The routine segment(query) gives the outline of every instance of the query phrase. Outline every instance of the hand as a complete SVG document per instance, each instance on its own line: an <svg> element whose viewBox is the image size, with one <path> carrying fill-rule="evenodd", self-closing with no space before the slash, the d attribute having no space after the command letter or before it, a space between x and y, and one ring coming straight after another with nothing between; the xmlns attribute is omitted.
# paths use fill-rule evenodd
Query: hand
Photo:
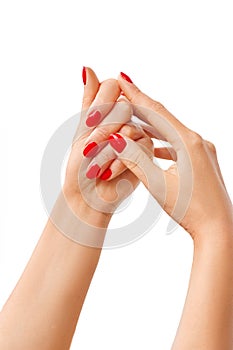
<svg viewBox="0 0 233 350"><path fill-rule="evenodd" d="M74 140L71 153L68 162L64 186L64 191L65 195L72 207L76 210L80 200L85 201L87 206L94 211L92 212L105 214L111 216L122 200L128 196L139 183L138 178L119 161L112 161L116 156L106 140L111 133L119 132L126 137L136 141L138 147L144 149L150 158L153 156L153 144L151 140L142 129L131 122L132 110L130 104L124 99L119 99L120 93L120 89L117 81L113 79L107 80L100 84L95 74L90 68L86 68L86 76L87 80L85 85L81 118ZM111 171L108 169L111 164Z"/></svg>
<svg viewBox="0 0 233 350"><path fill-rule="evenodd" d="M155 149L154 153L157 158L172 159L175 163L168 170L164 171L155 164L136 143L129 139L125 138L125 147L121 152L117 152L112 142L113 148L118 157L145 185L154 197L171 217L189 232L194 240L199 234L206 236L212 235L226 231L232 235L233 220L232 209L232 204L226 190L217 159L216 151L213 144L205 140L199 135L186 127L173 116L164 106L145 95L131 82L120 75L119 80L119 85L122 91L131 103L135 115L154 127L154 134L161 139L169 142L172 147Z"/></svg>

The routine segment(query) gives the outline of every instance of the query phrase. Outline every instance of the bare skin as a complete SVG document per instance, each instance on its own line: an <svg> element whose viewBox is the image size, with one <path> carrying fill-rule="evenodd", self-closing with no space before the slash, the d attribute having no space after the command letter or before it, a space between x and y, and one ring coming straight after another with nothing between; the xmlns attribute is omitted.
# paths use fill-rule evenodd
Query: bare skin
<svg viewBox="0 0 233 350"><path fill-rule="evenodd" d="M213 144L202 139L200 135L192 131L179 122L164 106L145 95L132 83L119 76L119 85L127 98L133 105L135 114L154 127L163 139L170 142L172 149L155 149L156 157L175 160L175 164L166 171L161 170L130 139L126 139L127 145L121 153L115 152L120 160L142 181L156 199L173 219L177 221L192 237L194 244L194 251L193 262L188 291L180 323L172 350L233 350L233 216L232 205L225 186L218 163L215 148ZM186 199L185 195L190 191L188 186L183 191L182 186L185 184L189 185L189 179L192 175L192 190ZM178 197L181 192L181 201ZM166 185L164 192L164 180Z"/></svg>
<svg viewBox="0 0 233 350"><path fill-rule="evenodd" d="M84 300L101 254L101 241L97 246L89 247L73 241L67 237L66 232L61 233L54 220L49 220L31 258L20 280L0 313L0 348L12 350L22 349L27 350L60 350L69 349ZM81 170L81 162L91 162L91 158L84 159L83 150L94 128L85 127L86 114L84 114L79 126L69 159L63 191L69 207L80 219L82 223L82 235L87 234L94 225L95 233L99 233L103 241L105 233L113 211L126 195L119 197L115 202L117 178L123 178L131 182L133 188L137 187L139 180L129 169L110 182L90 180L85 175L86 169ZM116 102L120 94L120 90L116 80L111 79L100 84L93 71L88 68L87 73L88 81L85 87L83 103L83 110L87 110L99 95L102 99L102 103ZM137 139L137 143L147 149L151 156L153 151L151 139L142 131L131 125L124 125L128 117L131 117L130 110L124 106L121 116L123 120L111 126L109 131L120 131L129 136ZM96 187L104 205L97 209L95 207L96 196L95 191L91 192L91 203L84 200L85 193ZM65 221L69 219L60 209L60 219ZM111 202L114 202L111 211L105 211ZM118 115L120 110L116 110L115 119L121 120ZM79 232L80 228L78 225L75 229ZM77 181L79 173L81 181Z"/></svg>
<svg viewBox="0 0 233 350"><path fill-rule="evenodd" d="M100 84L95 74L91 69L87 69L87 80L84 93L83 106L84 113L76 134L67 169L63 192L69 206L83 223L84 237L93 225L103 238L114 210L124 197L116 198L116 183L122 178L127 179L135 189L140 179L168 214L180 224L192 237L194 244L193 263L188 291L181 319L173 345L171 350L233 350L233 222L232 205L226 190L219 167L214 146L183 125L163 106L142 93L134 84L127 81L120 76L118 82L111 79ZM101 253L101 241L94 247L82 245L69 239L69 234L62 234L54 221L49 220L38 244L19 282L0 314L0 347L8 349L69 349L82 306ZM110 133L118 132L126 142L126 146L119 153L112 145L105 147L95 156L83 159L82 150L90 142L101 144L107 140ZM100 128L96 127L86 128L85 121L90 111L100 105L101 113ZM157 158L174 159L175 163L168 171L163 171L152 162L152 150ZM140 118L147 122L152 128L146 133L130 123L131 109ZM102 167L97 180L88 181L84 173L96 162ZM147 134L170 142L171 148L153 149L151 141ZM110 167L112 174L106 181L101 181L101 174ZM119 101L120 91L123 91L131 106L124 100ZM107 119L116 118L117 123L104 124ZM101 197L102 201L98 201L96 193ZM77 174L81 175L77 182ZM190 177L192 186L190 192Z"/></svg>

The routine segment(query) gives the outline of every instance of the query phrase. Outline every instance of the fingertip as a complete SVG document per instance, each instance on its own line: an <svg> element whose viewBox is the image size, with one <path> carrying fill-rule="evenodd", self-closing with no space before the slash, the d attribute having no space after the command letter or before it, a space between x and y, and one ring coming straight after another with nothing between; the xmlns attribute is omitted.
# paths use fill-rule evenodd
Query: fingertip
<svg viewBox="0 0 233 350"><path fill-rule="evenodd" d="M83 66L82 73L82 78L84 86L86 85L86 79L87 77L86 72L86 68L87 67Z"/></svg>
<svg viewBox="0 0 233 350"><path fill-rule="evenodd" d="M86 173L86 177L90 179L94 179L98 177L100 172L101 172L101 169L99 165L98 164L94 164L90 167L89 167Z"/></svg>
<svg viewBox="0 0 233 350"><path fill-rule="evenodd" d="M141 92L139 88L135 85L131 78L126 74L122 72L121 71L118 77L118 83L121 90L126 98L132 103L134 103L135 97L138 97Z"/></svg>
<svg viewBox="0 0 233 350"><path fill-rule="evenodd" d="M93 141L93 142L88 143L84 149L83 151L83 155L88 158L94 157L98 152L99 148L96 142Z"/></svg>
<svg viewBox="0 0 233 350"><path fill-rule="evenodd" d="M131 78L126 74L124 72L120 72L120 78L121 78L131 84L133 84L133 82Z"/></svg>
<svg viewBox="0 0 233 350"><path fill-rule="evenodd" d="M101 180L105 180L105 181L110 179L110 178L112 174L112 170L109 168L108 168L101 174L100 178Z"/></svg>
<svg viewBox="0 0 233 350"><path fill-rule="evenodd" d="M82 109L88 109L95 98L97 93L99 89L100 84L98 79L95 73L90 67L84 66L82 70L82 79L84 87L84 92L82 105Z"/></svg>
<svg viewBox="0 0 233 350"><path fill-rule="evenodd" d="M100 84L96 74L93 69L87 66L83 66L82 71L82 78L84 86L88 85L90 83L94 83L99 85Z"/></svg>
<svg viewBox="0 0 233 350"><path fill-rule="evenodd" d="M117 133L111 133L109 137L109 142L113 149L119 153L121 153L124 149L126 147L127 143L125 139L121 134Z"/></svg>
<svg viewBox="0 0 233 350"><path fill-rule="evenodd" d="M87 117L86 121L86 125L89 127L95 127L99 124L103 117L100 111L99 110L95 110L91 112Z"/></svg>
<svg viewBox="0 0 233 350"><path fill-rule="evenodd" d="M123 163L122 162L122 161L116 158L117 159L114 159L109 168L111 171L111 175L109 179L108 177L108 180L112 180L119 176L120 175L126 170L127 170L127 169Z"/></svg>
<svg viewBox="0 0 233 350"><path fill-rule="evenodd" d="M101 86L103 83L108 89L109 90L115 91L114 97L114 101L115 100L120 96L121 92L119 84L117 79L113 78L109 78L101 82Z"/></svg>

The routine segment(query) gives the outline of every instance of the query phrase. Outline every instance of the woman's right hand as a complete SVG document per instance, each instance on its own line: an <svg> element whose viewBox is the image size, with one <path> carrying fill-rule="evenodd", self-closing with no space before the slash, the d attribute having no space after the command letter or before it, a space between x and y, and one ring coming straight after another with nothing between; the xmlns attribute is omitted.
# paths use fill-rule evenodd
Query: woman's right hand
<svg viewBox="0 0 233 350"><path fill-rule="evenodd" d="M197 238L199 235L204 236L223 234L221 232L228 232L232 237L233 219L232 204L227 192L218 163L215 148L213 144L203 139L200 135L186 127L173 116L164 106L145 95L122 73L119 78L119 86L125 95L132 104L135 115L141 119L154 127L156 137L169 142L172 147L155 149L154 153L157 158L172 159L175 163L170 168L164 171L152 161L134 141L126 138L126 146L120 154L114 147L114 143L110 143L118 157L144 184L155 198L168 214L184 228L187 230L193 239Z"/></svg>

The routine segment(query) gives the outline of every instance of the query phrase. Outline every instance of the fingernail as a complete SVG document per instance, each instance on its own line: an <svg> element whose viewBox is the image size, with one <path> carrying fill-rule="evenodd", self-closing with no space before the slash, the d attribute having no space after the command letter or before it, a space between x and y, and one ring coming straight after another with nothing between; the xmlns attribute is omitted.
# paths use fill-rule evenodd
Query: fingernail
<svg viewBox="0 0 233 350"><path fill-rule="evenodd" d="M86 125L89 127L97 126L99 123L102 117L101 113L98 111L95 111L91 112L88 116L86 121Z"/></svg>
<svg viewBox="0 0 233 350"><path fill-rule="evenodd" d="M107 168L102 174L100 177L101 180L105 180L109 179L112 174L112 172L110 168Z"/></svg>
<svg viewBox="0 0 233 350"><path fill-rule="evenodd" d="M109 137L109 141L111 146L119 153L121 153L125 147L126 146L126 142L125 140L120 134L116 133L115 134L111 134Z"/></svg>
<svg viewBox="0 0 233 350"><path fill-rule="evenodd" d="M93 164L87 172L86 175L89 179L92 179L97 178L99 173L101 169L97 164L94 165Z"/></svg>
<svg viewBox="0 0 233 350"><path fill-rule="evenodd" d="M121 77L125 80L130 83L134 83L133 82L130 78L129 76L122 72L120 72Z"/></svg>
<svg viewBox="0 0 233 350"><path fill-rule="evenodd" d="M83 155L86 157L94 157L96 154L98 150L98 146L96 142L91 142L84 148L83 153Z"/></svg>
<svg viewBox="0 0 233 350"><path fill-rule="evenodd" d="M83 84L86 85L86 67L84 66L82 70L82 74Z"/></svg>

